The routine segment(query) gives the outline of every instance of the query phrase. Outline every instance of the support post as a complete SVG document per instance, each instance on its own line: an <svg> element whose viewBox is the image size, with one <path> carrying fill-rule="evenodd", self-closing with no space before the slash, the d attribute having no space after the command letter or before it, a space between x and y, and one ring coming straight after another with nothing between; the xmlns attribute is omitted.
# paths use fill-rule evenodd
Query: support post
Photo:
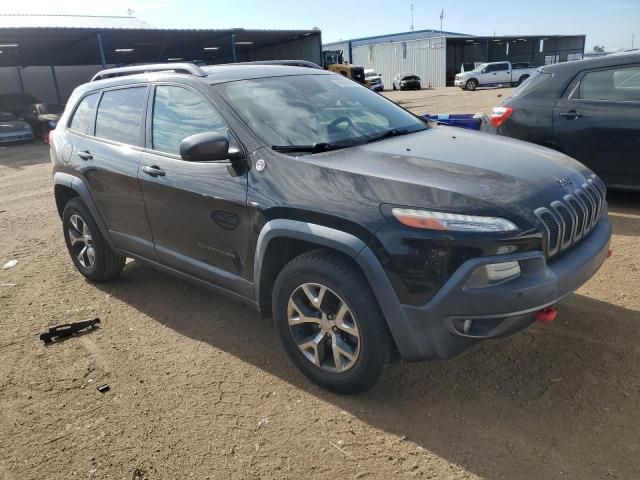
<svg viewBox="0 0 640 480"><path fill-rule="evenodd" d="M231 36L231 40L232 58L232 62L235 63L237 62L236 48L235 41L235 33L232 33Z"/></svg>
<svg viewBox="0 0 640 480"><path fill-rule="evenodd" d="M54 65L50 65L53 81L56 93L57 103L62 103L60 91L56 73Z"/></svg>
<svg viewBox="0 0 640 480"><path fill-rule="evenodd" d="M23 67L16 67L16 71L20 87L21 91L21 93L25 94L25 90L22 76L21 71Z"/></svg>
<svg viewBox="0 0 640 480"><path fill-rule="evenodd" d="M99 31L96 35L97 36L97 40L100 56L101 63L103 69L106 69L106 61L104 49L101 34Z"/></svg>

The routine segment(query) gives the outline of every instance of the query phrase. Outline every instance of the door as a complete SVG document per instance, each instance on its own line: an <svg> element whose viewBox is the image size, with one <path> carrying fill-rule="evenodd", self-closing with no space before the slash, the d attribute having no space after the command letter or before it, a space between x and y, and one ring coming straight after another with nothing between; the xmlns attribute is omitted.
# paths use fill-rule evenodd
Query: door
<svg viewBox="0 0 640 480"><path fill-rule="evenodd" d="M481 84L490 84L511 83L511 73L510 64L506 62L501 63L497 63L489 65L485 68L485 73L481 76L480 81Z"/></svg>
<svg viewBox="0 0 640 480"><path fill-rule="evenodd" d="M75 130L76 117L80 120L85 117L91 118L82 135L77 136L77 143L74 147L74 164L77 170L85 180L98 209L109 231L115 246L127 251L151 258L155 257L151 235L137 174L141 151L141 141L144 130L142 126L142 114L146 99L148 86L141 86L113 89L104 91L98 100L99 93L86 98L78 106L70 125L71 131ZM97 113L94 119L89 103L97 102ZM88 120L82 120L76 128L81 128L81 124L86 124Z"/></svg>
<svg viewBox="0 0 640 480"><path fill-rule="evenodd" d="M179 143L185 138L198 133L226 130L231 136L223 119L211 103L198 92L185 86L157 84L149 103L147 129L147 149L143 154L139 175L157 254L162 262L179 270L213 282L232 290L253 295L252 284L239 278L246 273L244 261L247 255L249 234L246 205L247 185L246 172L238 175L229 161L191 162L182 160L179 155Z"/></svg>
<svg viewBox="0 0 640 480"><path fill-rule="evenodd" d="M598 174L609 184L640 185L640 85L640 65L604 69L584 72L568 89L568 94L558 101L554 109L554 131L557 143L561 150L586 165Z"/></svg>

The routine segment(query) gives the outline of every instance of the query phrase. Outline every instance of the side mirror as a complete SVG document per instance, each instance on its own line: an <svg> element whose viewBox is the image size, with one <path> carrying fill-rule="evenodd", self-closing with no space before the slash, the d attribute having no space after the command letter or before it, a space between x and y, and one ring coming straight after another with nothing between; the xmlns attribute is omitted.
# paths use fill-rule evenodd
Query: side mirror
<svg viewBox="0 0 640 480"><path fill-rule="evenodd" d="M196 162L201 161L217 161L230 159L232 155L229 148L229 139L225 133L213 132L207 132L193 135L182 140L179 146L180 155L183 160Z"/></svg>
<svg viewBox="0 0 640 480"><path fill-rule="evenodd" d="M487 69L486 68L482 70L481 73L485 74L486 72L487 74Z"/></svg>

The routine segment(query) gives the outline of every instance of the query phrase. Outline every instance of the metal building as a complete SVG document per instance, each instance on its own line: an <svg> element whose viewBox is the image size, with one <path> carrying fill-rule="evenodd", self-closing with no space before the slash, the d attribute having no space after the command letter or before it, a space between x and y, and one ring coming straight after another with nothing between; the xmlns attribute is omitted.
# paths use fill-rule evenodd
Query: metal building
<svg viewBox="0 0 640 480"><path fill-rule="evenodd" d="M513 62L530 62L541 65L579 59L584 53L586 36L582 35L569 36L553 35L483 37L453 32L433 30L415 31L360 38L324 44L322 50L343 50L346 62L374 69L382 76L385 85L390 86L393 76L401 72L411 72L421 77L423 85L437 87L453 84L455 74L459 72L463 64L473 64L487 62L509 60Z"/></svg>
<svg viewBox="0 0 640 480"><path fill-rule="evenodd" d="M321 64L321 31L312 30L178 29L157 29L134 17L112 17L49 15L0 15L0 93L29 92L45 103L64 103L75 86L88 81L94 73L103 68L118 65L187 61L193 61L203 64L216 64L257 60L300 59Z"/></svg>

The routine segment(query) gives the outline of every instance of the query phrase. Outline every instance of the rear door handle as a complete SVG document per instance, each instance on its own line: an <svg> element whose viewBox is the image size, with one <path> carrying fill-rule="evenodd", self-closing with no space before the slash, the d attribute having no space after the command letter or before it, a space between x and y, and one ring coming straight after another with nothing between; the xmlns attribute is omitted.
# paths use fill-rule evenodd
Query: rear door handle
<svg viewBox="0 0 640 480"><path fill-rule="evenodd" d="M583 114L575 110L571 110L567 112L563 112L559 113L560 116L566 118L570 120L583 117Z"/></svg>
<svg viewBox="0 0 640 480"><path fill-rule="evenodd" d="M89 160L93 159L93 158L92 154L88 151L79 151L77 154L79 158L86 161Z"/></svg>
<svg viewBox="0 0 640 480"><path fill-rule="evenodd" d="M157 166L153 165L154 166L143 166L142 171L147 174L153 177L164 176L166 175L165 171L161 169Z"/></svg>

